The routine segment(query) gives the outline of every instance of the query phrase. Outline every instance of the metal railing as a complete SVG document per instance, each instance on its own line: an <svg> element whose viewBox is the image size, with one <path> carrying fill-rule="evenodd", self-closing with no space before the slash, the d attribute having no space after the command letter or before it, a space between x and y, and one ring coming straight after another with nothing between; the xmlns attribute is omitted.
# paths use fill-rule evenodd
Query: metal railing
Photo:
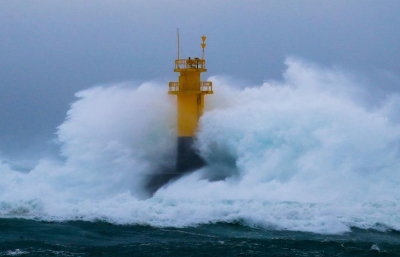
<svg viewBox="0 0 400 257"><path fill-rule="evenodd" d="M178 92L179 90L179 82L169 82L169 91L172 92Z"/></svg>
<svg viewBox="0 0 400 257"><path fill-rule="evenodd" d="M201 81L200 84L200 91L204 92L208 92L212 91L212 82L208 81Z"/></svg>
<svg viewBox="0 0 400 257"><path fill-rule="evenodd" d="M203 59L196 58L192 59L188 58L190 59L179 59L175 60L175 69L205 69L205 60Z"/></svg>
<svg viewBox="0 0 400 257"><path fill-rule="evenodd" d="M212 92L212 82L208 81L201 81L199 86L200 92ZM180 90L179 86L179 82L169 82L169 92L179 92Z"/></svg>

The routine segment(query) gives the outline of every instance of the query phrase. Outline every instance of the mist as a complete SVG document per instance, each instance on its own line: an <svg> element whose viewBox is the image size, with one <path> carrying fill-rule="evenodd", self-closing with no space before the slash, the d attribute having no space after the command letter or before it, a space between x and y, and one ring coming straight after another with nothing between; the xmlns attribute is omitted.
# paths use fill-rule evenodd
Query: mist
<svg viewBox="0 0 400 257"><path fill-rule="evenodd" d="M208 75L229 77L234 81L241 81L240 86L261 85L263 81L282 80L285 58L292 56L334 70L341 70L353 75L356 80L364 80L360 84L368 98L363 98L373 109L388 98L399 92L399 35L397 26L400 22L397 11L400 7L398 1L309 1L289 2L256 0L248 1L168 1L137 1L133 2L97 1L74 1L62 2L29 0L31 1L0 1L0 48L0 90L1 114L0 131L0 156L22 170L33 168L40 159L51 154L56 157L60 149L54 143L56 129L63 121L77 92L98 85L131 81L133 86L148 81L158 81L166 85L177 77L173 72L173 62L176 57L176 28L181 30L181 53L184 57L200 55L200 36L204 34L208 36L206 52Z"/></svg>
<svg viewBox="0 0 400 257"><path fill-rule="evenodd" d="M0 167L0 217L6 217L54 221L84 220L89 221L101 220L115 224L137 224L161 227L181 227L220 222L238 222L255 227L333 234L347 232L353 227L379 229L399 229L398 221L393 214L399 212L400 126L397 114L400 98L395 93L388 96L372 109L366 87L350 73L325 67L292 57L286 59L282 80L274 80L242 88L242 82L218 76L208 78L213 82L214 94L206 98L207 109L200 121L196 144L207 165L166 184L153 194L146 190L146 181L156 174L159 167L173 166L175 162L176 140L176 113L174 97L165 93L163 83L151 82L136 84L130 82L97 86L77 92L62 124L56 128L56 142L60 149L60 157L45 156L28 172L21 172L3 161Z"/></svg>

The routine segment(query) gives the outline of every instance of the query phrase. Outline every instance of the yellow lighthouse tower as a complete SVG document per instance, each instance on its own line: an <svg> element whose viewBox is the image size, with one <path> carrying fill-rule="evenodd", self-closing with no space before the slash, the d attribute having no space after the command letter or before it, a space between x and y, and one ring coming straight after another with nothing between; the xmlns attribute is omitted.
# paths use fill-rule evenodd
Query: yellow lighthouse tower
<svg viewBox="0 0 400 257"><path fill-rule="evenodd" d="M193 58L181 59L179 51L179 32L178 35L178 59L175 60L175 65L174 72L179 72L179 77L178 82L169 82L169 94L173 94L177 96L177 144L178 142L177 155L176 170L180 173L196 169L204 165L204 162L193 147L194 137L196 133L199 119L203 113L204 105L204 96L207 94L212 94L212 82L206 81L201 81L201 73L207 71L206 66L206 62L204 58L204 50L206 46L206 36L201 37L202 41L201 45L202 49L202 54L201 58L195 57Z"/></svg>

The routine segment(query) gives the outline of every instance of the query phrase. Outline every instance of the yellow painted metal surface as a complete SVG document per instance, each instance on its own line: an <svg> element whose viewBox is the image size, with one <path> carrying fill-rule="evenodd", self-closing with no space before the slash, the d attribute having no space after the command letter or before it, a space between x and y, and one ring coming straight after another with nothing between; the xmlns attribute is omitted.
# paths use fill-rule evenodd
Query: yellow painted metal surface
<svg viewBox="0 0 400 257"><path fill-rule="evenodd" d="M204 58L204 49L206 45L205 43L206 37L202 36L202 58L195 58L179 59L179 40L178 43L178 58L175 62L175 66L174 71L180 73L178 82L169 82L169 94L175 94L177 97L177 117L178 137L192 137L196 134L199 119L203 113L204 107L204 94L213 94L212 86L212 82L206 81L201 81L201 73L207 71L206 66L206 62Z"/></svg>

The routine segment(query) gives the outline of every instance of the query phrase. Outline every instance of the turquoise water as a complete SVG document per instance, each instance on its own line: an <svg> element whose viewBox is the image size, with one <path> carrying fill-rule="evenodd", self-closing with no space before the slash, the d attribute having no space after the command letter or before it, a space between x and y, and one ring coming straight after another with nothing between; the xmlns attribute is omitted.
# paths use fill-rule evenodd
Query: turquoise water
<svg viewBox="0 0 400 257"><path fill-rule="evenodd" d="M158 228L149 226L127 225L114 225L103 222L46 222L18 219L0 219L0 256L400 256L400 232L394 231L381 232L374 230L353 229L349 232L339 235L323 235L311 233L269 230L253 228L235 223L221 223L183 228Z"/></svg>

